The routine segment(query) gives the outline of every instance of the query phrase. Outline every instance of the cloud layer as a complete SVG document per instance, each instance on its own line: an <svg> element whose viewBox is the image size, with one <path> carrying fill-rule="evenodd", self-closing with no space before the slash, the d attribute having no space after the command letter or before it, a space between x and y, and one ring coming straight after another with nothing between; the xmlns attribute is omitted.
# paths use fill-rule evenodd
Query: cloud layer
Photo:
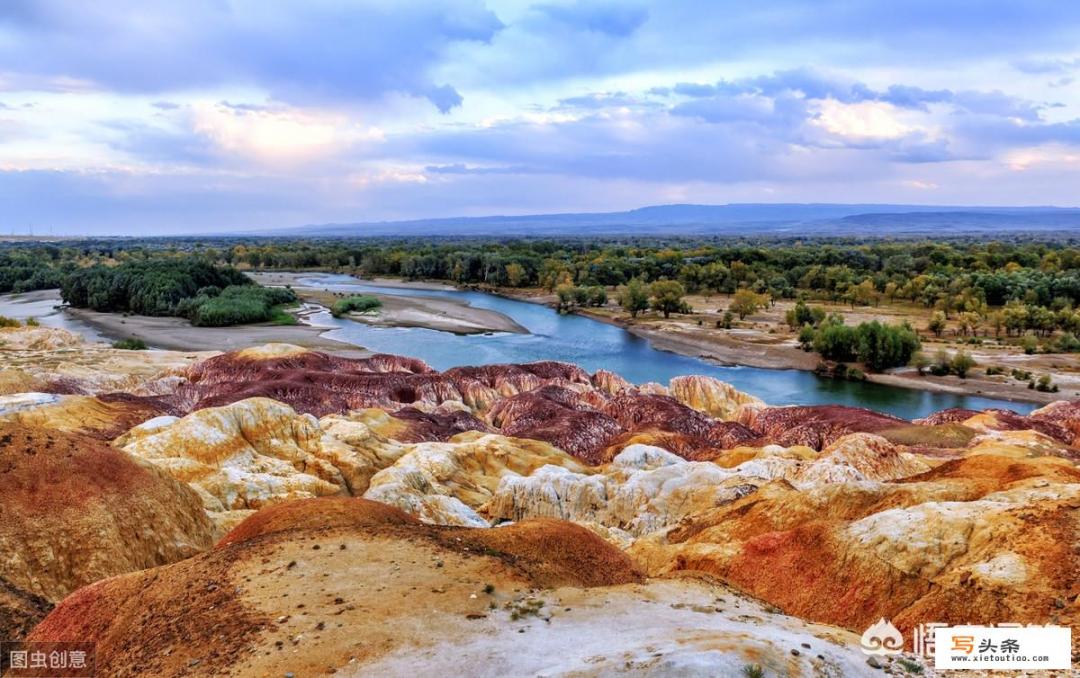
<svg viewBox="0 0 1080 678"><path fill-rule="evenodd" d="M1055 2L840 2L702 3L581 0L577 2L386 1L257 3L253 0L193 0L183 3L72 3L61 0L12 0L0 5L0 187L6 231L35 227L64 233L203 232L224 229L264 229L301 223L515 212L621 209L656 202L798 201L1075 204L1080 177L1080 95L1072 81L1080 72L1080 4Z"/></svg>

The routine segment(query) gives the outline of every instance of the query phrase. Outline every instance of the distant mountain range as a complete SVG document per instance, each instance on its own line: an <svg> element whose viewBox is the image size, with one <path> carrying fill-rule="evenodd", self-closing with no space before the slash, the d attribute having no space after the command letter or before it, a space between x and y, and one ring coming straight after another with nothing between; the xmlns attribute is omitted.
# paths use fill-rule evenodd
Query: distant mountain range
<svg viewBox="0 0 1080 678"><path fill-rule="evenodd" d="M457 217L378 222L317 224L272 231L266 235L285 236L487 236L739 235L893 236L1075 231L1080 235L1080 208L1042 207L993 207L874 204L745 204L706 205L681 204L650 206L622 212L592 213L566 213L506 216Z"/></svg>

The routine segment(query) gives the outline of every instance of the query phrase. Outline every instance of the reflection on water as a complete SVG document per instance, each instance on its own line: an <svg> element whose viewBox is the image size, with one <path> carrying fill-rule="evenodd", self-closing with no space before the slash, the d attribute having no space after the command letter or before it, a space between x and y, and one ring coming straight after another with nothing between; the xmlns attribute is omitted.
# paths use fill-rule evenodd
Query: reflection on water
<svg viewBox="0 0 1080 678"><path fill-rule="evenodd" d="M29 318L35 318L42 326L64 329L81 334L90 342L106 342L110 341L91 326L68 315L58 308L61 302L58 290L41 290L32 292L17 294L0 295L0 315L24 321Z"/></svg>
<svg viewBox="0 0 1080 678"><path fill-rule="evenodd" d="M591 372L600 369L611 370L636 383L654 381L662 383L677 375L700 374L715 376L772 404L840 404L865 407L912 419L948 407L1006 407L1026 414L1037 406L972 396L937 393L866 383L824 379L806 371L718 366L699 359L653 349L649 342L617 327L576 315L561 315L548 307L477 292L402 289L366 284L344 275L320 275L302 279L299 284L335 291L395 295L448 297L468 302L471 306L503 312L528 329L532 334L459 335L418 328L384 328L332 317L327 311L311 317L312 323L336 328L324 336L379 351L419 357L439 370L462 365L556 360L574 363Z"/></svg>

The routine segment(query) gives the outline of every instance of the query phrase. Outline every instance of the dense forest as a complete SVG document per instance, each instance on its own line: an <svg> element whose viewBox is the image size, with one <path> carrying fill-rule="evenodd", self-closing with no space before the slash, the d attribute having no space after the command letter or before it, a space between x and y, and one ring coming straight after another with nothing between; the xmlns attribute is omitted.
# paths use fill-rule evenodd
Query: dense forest
<svg viewBox="0 0 1080 678"><path fill-rule="evenodd" d="M1013 334L1080 330L1080 245L1077 240L1037 241L1020 238L1008 242L895 240L678 238L574 239L370 239L300 240L262 239L199 240L189 239L110 240L0 246L0 292L54 287L62 282L73 303L156 314L194 311L180 305L180 299L197 298L199 289L244 284L236 269L324 269L370 276L399 276L412 279L443 279L465 285L559 288L569 303L599 301L598 288L622 287L636 280L647 285L660 281L677 281L686 293L753 293L763 299L799 299L850 303L854 307L897 301L919 304L973 331ZM201 261L181 283L164 261ZM127 272L113 276L101 272L119 267L126 272L140 271L147 288L126 283Z"/></svg>
<svg viewBox="0 0 1080 678"><path fill-rule="evenodd" d="M178 316L188 318L195 326L220 326L269 321L290 322L288 314L279 313L281 305L297 301L292 290L281 288L264 288L256 285L241 272L230 266L216 266L211 262L195 255L181 258L159 258L132 260L113 266L99 264L70 271L62 276L60 287L62 300L74 307L106 312L121 312L152 316Z"/></svg>

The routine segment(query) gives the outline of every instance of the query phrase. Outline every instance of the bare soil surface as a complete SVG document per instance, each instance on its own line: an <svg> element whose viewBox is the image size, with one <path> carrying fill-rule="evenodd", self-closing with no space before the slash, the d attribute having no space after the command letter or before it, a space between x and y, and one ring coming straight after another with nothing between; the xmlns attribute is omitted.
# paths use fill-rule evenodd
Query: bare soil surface
<svg viewBox="0 0 1080 678"><path fill-rule="evenodd" d="M140 338L153 348L186 351L231 351L269 343L287 343L318 350L329 351L348 357L363 357L371 355L370 351L345 343L321 338L326 329L307 325L280 325L262 324L227 327L195 327L183 318L136 316L68 308L65 312L96 329L107 337L119 339L134 337Z"/></svg>
<svg viewBox="0 0 1080 678"><path fill-rule="evenodd" d="M382 303L381 308L368 312L347 314L348 319L372 325L388 327L417 327L462 334L479 334L491 332L529 333L526 329L504 314L491 310L476 308L463 301L429 296L412 296L380 294L358 290L357 294L375 297ZM349 295L300 284L303 279L312 275L301 273L276 272L249 275L262 285L290 285L301 299L329 307L337 300ZM454 290L451 286L435 283L408 283L396 280L377 278L371 284L403 289L428 290Z"/></svg>

